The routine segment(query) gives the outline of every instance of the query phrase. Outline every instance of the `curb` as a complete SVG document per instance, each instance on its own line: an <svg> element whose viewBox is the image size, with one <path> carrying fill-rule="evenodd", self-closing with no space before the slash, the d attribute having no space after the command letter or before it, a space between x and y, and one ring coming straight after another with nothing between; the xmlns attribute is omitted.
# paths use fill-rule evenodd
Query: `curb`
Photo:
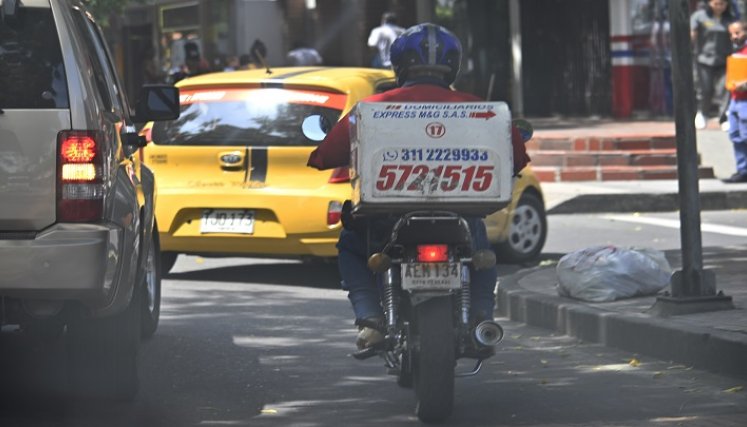
<svg viewBox="0 0 747 427"><path fill-rule="evenodd" d="M519 281L530 274L553 266L544 266L520 271L499 281L497 288L497 300L496 309L498 314L512 320L547 329L583 340L679 363L718 373L747 379L747 337L735 332L720 331L701 327L685 326L669 318L661 318L638 314L628 314L606 311L578 303L570 299L540 294L526 290L520 286Z"/></svg>
<svg viewBox="0 0 747 427"><path fill-rule="evenodd" d="M594 194L578 195L555 206L547 211L547 214L564 214L610 212L652 212L675 211L680 210L679 193L630 193L628 194ZM718 210L747 209L747 191L711 191L700 193L701 210Z"/></svg>

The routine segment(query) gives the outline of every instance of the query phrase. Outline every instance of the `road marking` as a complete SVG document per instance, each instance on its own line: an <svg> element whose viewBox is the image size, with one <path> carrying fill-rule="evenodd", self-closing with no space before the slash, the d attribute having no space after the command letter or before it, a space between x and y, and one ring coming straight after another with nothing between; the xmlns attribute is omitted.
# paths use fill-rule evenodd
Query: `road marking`
<svg viewBox="0 0 747 427"><path fill-rule="evenodd" d="M677 229L680 229L680 220L637 216L619 215L606 215L605 218L617 221L636 223L659 226ZM701 232L721 234L732 236L747 237L747 228L721 225L704 223L701 223Z"/></svg>

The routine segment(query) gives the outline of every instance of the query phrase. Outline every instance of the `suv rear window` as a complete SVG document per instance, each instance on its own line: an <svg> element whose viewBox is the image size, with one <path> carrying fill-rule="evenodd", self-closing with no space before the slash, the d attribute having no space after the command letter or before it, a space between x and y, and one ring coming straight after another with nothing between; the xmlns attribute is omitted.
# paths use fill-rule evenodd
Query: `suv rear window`
<svg viewBox="0 0 747 427"><path fill-rule="evenodd" d="M181 116L175 121L154 123L152 134L153 142L160 145L221 146L316 146L318 142L309 140L302 134L301 127L303 120L310 115L317 114L324 115L332 124L337 121L345 105L346 95L321 91L280 89L276 88L191 90L182 88L180 92Z"/></svg>
<svg viewBox="0 0 747 427"><path fill-rule="evenodd" d="M60 44L51 8L41 8L19 7L16 16L0 20L0 108L15 109L69 108L67 84Z"/></svg>

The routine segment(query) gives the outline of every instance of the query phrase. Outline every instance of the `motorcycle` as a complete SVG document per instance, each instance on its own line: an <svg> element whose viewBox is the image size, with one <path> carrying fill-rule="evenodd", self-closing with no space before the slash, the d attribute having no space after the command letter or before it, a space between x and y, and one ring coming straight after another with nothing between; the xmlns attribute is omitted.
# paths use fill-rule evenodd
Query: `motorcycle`
<svg viewBox="0 0 747 427"><path fill-rule="evenodd" d="M422 203L387 204L382 208L370 210L360 202L356 208L348 200L343 208L343 223L350 228L357 228L366 234L369 254L368 267L377 276L386 322L379 327L384 336L384 341L354 353L353 357L362 360L380 355L389 373L396 376L398 386L413 389L416 397L415 413L425 423L440 423L451 415L454 400L455 378L475 375L480 371L483 361L494 353L494 348L502 339L505 331L493 320L474 321L470 316L470 267L476 270L492 268L496 263L495 253L488 249L474 250L468 219L475 211L464 212L462 208L472 202L440 203L447 199L438 196L434 202ZM420 192L448 189L443 172L422 174L412 181ZM311 139L321 140L329 126L319 115L304 120L304 134ZM397 169L382 165L377 188L383 192L390 186L408 187L408 181L402 176L388 180L388 172ZM356 153L363 158L400 159L410 149L377 147L376 155ZM511 123L519 129L524 141L531 139L532 129L528 122L522 120ZM455 369L459 358L475 359L475 365L470 371L456 373ZM367 194L363 187L354 189L354 198ZM357 177L364 180L365 176L353 176L354 186ZM396 110L389 105L380 110Z"/></svg>
<svg viewBox="0 0 747 427"><path fill-rule="evenodd" d="M452 413L455 377L476 375L480 370L483 360L492 354L492 348L503 338L503 329L494 320L484 320L475 325L470 323L470 265L477 269L494 267L496 261L494 253L489 250L474 251L468 223L462 215L447 211L412 211L399 216L380 250L374 252L368 259L368 267L378 275L382 289L382 304L386 318L384 342L357 352L352 355L361 360L377 355L382 357L390 373L396 376L398 386L414 389L416 400L416 414L423 422L440 422ZM456 360L460 358L473 358L477 361L472 371L455 374ZM374 242L376 238L372 235L368 242Z"/></svg>

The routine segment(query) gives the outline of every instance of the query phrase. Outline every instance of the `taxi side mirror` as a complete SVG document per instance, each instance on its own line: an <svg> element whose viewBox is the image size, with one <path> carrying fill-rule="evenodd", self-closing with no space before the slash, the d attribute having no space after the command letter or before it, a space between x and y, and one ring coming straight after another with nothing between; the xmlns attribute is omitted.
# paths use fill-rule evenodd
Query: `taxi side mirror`
<svg viewBox="0 0 747 427"><path fill-rule="evenodd" d="M141 90L139 99L137 103L136 110L133 121L138 122L174 120L178 118L180 113L179 96L179 89L170 85L156 85L144 85Z"/></svg>

